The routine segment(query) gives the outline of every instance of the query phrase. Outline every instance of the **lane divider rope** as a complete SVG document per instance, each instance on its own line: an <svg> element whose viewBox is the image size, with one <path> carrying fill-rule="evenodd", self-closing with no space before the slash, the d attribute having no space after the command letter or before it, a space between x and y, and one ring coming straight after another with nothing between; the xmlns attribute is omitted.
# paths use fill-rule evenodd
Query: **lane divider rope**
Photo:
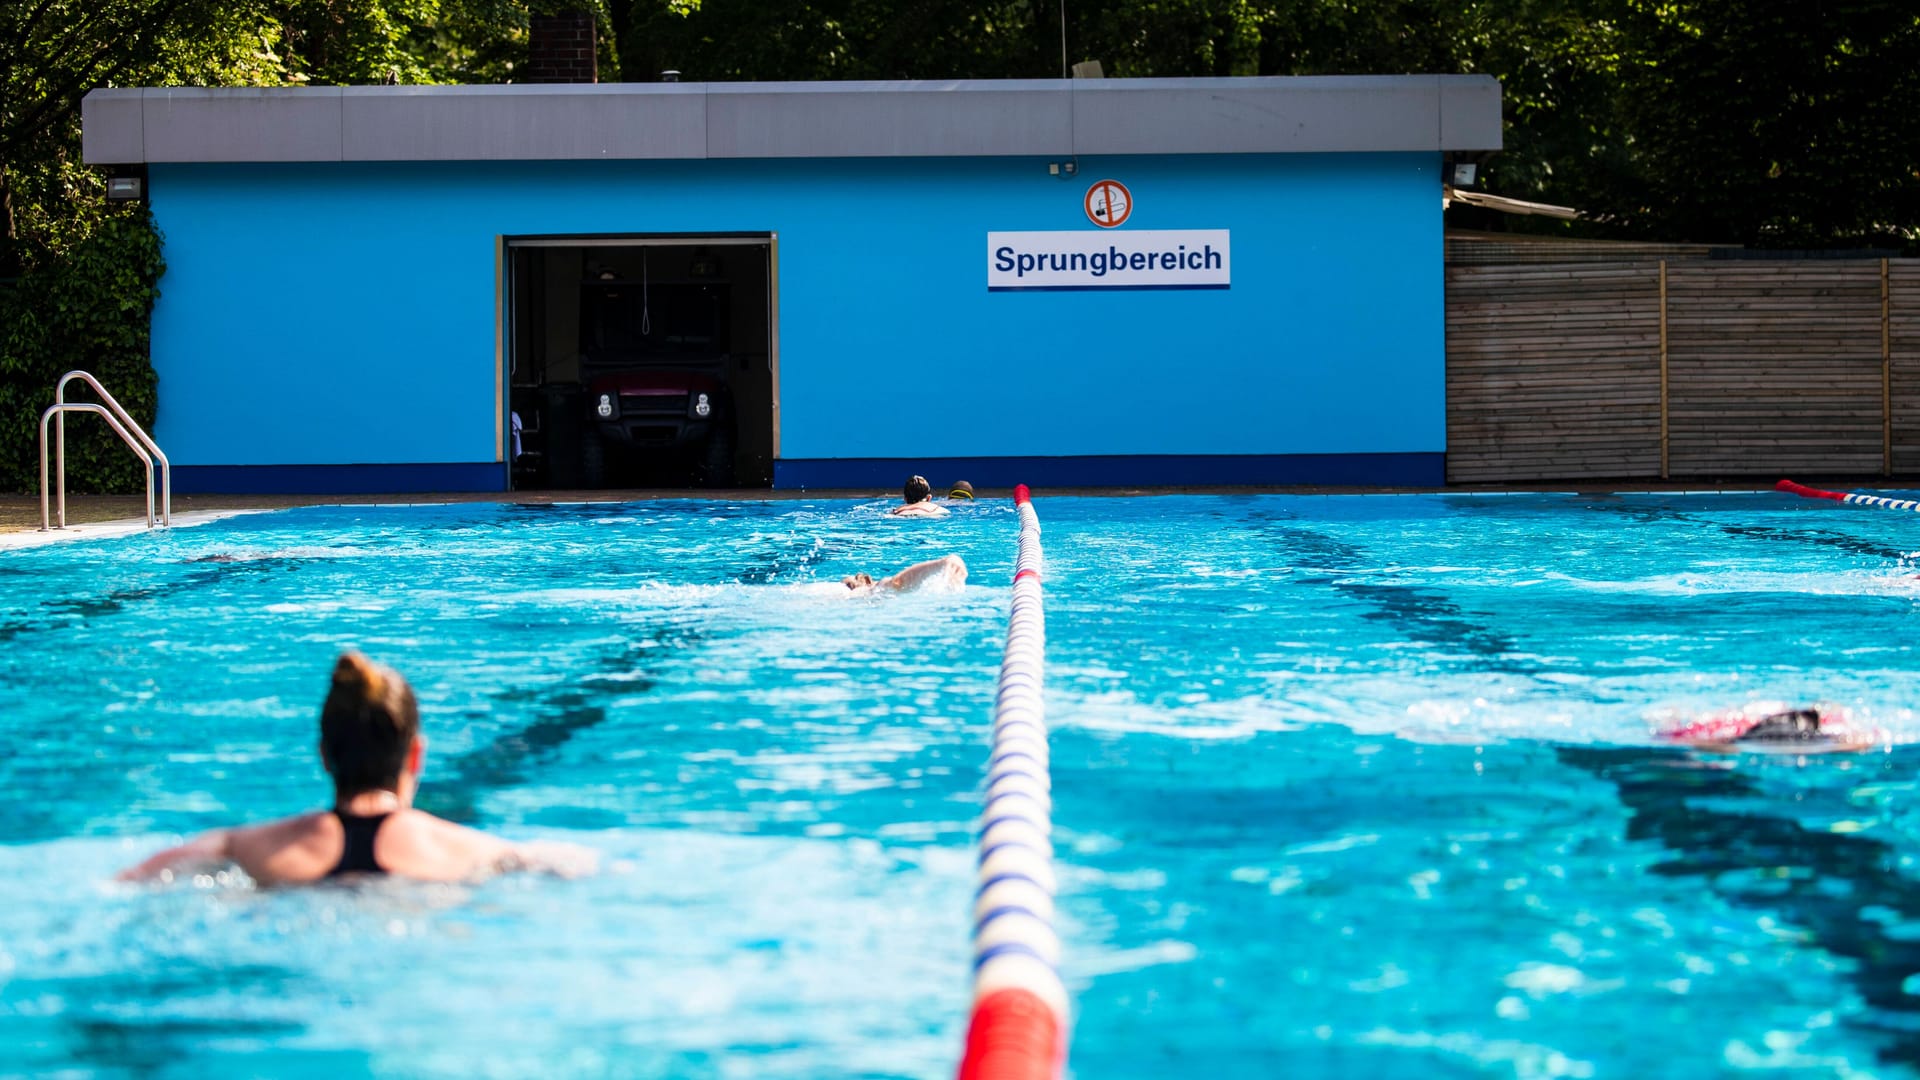
<svg viewBox="0 0 1920 1080"><path fill-rule="evenodd" d="M1861 505L1889 509L1920 512L1920 501L1889 498L1861 493L1843 493L1814 488L1799 484L1789 479L1782 479L1775 484L1776 490L1808 498L1828 499L1851 505Z"/></svg>
<svg viewBox="0 0 1920 1080"><path fill-rule="evenodd" d="M1052 868L1050 775L1042 690L1045 639L1040 528L1027 486L1019 485L1014 494L1020 525L1011 611L995 701L991 752L976 844L978 850L973 935L973 1004L959 1080L1055 1080L1064 1069L1069 1000L1057 969L1061 947L1053 923L1056 884Z"/></svg>

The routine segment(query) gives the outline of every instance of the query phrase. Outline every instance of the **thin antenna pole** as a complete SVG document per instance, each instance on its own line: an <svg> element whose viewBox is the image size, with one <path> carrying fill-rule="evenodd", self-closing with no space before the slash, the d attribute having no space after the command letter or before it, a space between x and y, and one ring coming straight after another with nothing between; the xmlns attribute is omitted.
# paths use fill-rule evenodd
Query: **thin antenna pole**
<svg viewBox="0 0 1920 1080"><path fill-rule="evenodd" d="M1066 0L1060 0L1059 8L1060 12L1061 54L1061 77L1065 79L1069 78L1069 67L1067 57L1067 35L1066 12Z"/></svg>

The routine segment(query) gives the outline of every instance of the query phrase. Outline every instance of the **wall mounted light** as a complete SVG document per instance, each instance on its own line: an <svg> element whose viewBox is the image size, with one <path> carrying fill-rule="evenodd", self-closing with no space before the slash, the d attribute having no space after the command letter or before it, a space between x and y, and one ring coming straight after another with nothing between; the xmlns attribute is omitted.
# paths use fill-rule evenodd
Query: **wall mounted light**
<svg viewBox="0 0 1920 1080"><path fill-rule="evenodd" d="M141 176L112 176L107 179L107 197L109 201L122 202L140 201L144 196L144 182Z"/></svg>
<svg viewBox="0 0 1920 1080"><path fill-rule="evenodd" d="M1474 184L1477 173L1477 164L1470 162L1458 162L1452 166L1452 186L1457 187L1469 187Z"/></svg>

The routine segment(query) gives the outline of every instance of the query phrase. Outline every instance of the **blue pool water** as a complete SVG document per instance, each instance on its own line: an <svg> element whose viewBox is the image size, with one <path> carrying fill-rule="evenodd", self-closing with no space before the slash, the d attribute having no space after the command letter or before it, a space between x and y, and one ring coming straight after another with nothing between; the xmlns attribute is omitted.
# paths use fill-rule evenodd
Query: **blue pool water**
<svg viewBox="0 0 1920 1080"><path fill-rule="evenodd" d="M873 502L304 508L141 537L0 554L0 1076L940 1076L951 1072L965 1027L973 819L1018 526L1010 505L978 503L941 522L888 520ZM1914 1075L1920 1067L1920 818L1913 813L1919 517L1756 496L1528 496L1040 498L1048 566L1049 682L1065 976L1077 1008L1070 1069L1079 1077L1302 1076ZM419 689L429 747L422 806L514 837L568 839L600 850L606 870L591 879L508 878L467 889L405 885L259 892L222 878L151 889L110 883L112 872L186 832L316 807L327 793L314 753L315 715L332 657L349 645L396 665ZM1825 758L1719 757L1662 746L1652 731L1677 719L1766 699L1831 702L1887 734L1883 751ZM850 601L805 586L954 552L973 568L965 590Z"/></svg>

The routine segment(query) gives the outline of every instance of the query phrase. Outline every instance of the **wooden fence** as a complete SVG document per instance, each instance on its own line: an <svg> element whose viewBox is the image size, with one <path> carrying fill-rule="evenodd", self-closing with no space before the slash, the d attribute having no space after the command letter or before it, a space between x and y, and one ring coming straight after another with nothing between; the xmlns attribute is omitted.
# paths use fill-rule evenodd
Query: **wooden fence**
<svg viewBox="0 0 1920 1080"><path fill-rule="evenodd" d="M1458 483L1620 479L1773 478L1784 475L1889 475L1920 472L1920 261L1644 261L1449 266L1447 272L1447 480Z"/></svg>

